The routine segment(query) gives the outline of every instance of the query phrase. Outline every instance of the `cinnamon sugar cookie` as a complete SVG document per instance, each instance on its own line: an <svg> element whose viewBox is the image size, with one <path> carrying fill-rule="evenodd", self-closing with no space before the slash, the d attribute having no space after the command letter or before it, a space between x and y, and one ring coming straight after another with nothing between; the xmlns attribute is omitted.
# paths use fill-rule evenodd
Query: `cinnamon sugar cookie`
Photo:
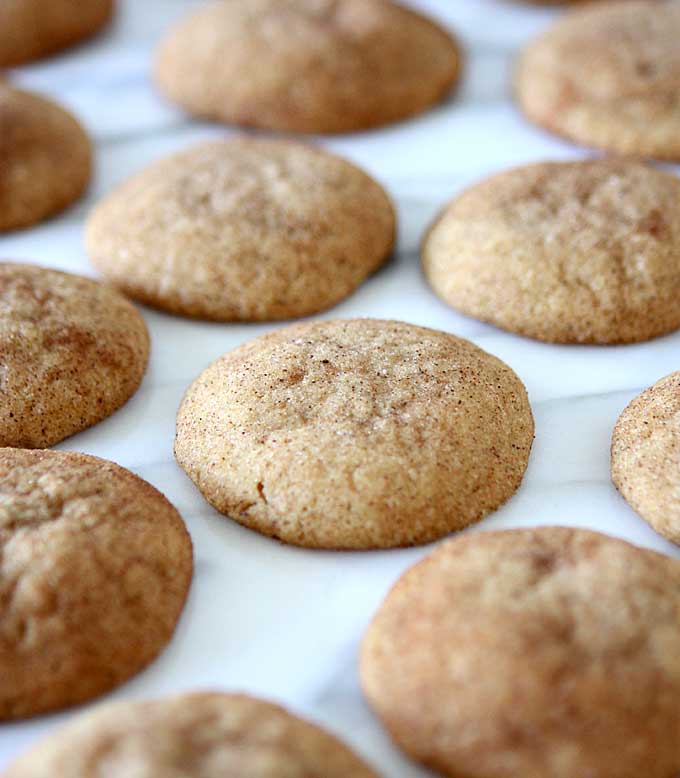
<svg viewBox="0 0 680 778"><path fill-rule="evenodd" d="M579 143L625 154L680 161L680 3L654 0L620 0L616 2L591 3L558 19L554 26L527 47L521 58L516 76L516 91L521 108L532 122Z"/></svg>
<svg viewBox="0 0 680 778"><path fill-rule="evenodd" d="M471 534L447 541L402 576L379 609L366 634L361 655L361 681L368 700L397 744L410 756L442 774L458 778L578 777L617 778L670 778L680 771L680 561L587 530L546 527L535 529Z"/></svg>
<svg viewBox="0 0 680 778"><path fill-rule="evenodd" d="M460 76L461 54L451 35L431 20L388 0L222 0L207 4L171 30L157 52L156 79L163 93L192 113L223 122L296 132L347 132L383 125L420 113L443 98Z"/></svg>
<svg viewBox="0 0 680 778"><path fill-rule="evenodd" d="M0 79L0 232L26 227L43 220L61 211L78 199L89 184L92 164L92 150L90 141L84 129L72 115L54 103L37 95L15 89Z"/></svg>
<svg viewBox="0 0 680 778"><path fill-rule="evenodd" d="M680 179L633 161L604 159L572 163L542 163L509 170L493 176L463 192L438 217L423 242L422 261L428 281L439 296L460 311L513 332L541 340L562 343L627 343L648 340L680 328Z"/></svg>
<svg viewBox="0 0 680 778"><path fill-rule="evenodd" d="M376 774L354 753L331 734L276 705L244 695L211 693L194 693L148 702L124 702L106 706L73 721L14 762L4 774L5 778L90 778L96 775L111 778L190 776L200 778L308 778L315 775L327 778L377 778Z"/></svg>
<svg viewBox="0 0 680 778"><path fill-rule="evenodd" d="M217 320L259 321L300 317L328 308L349 295L388 258L395 240L395 213L390 201L381 187L359 168L325 151L295 142L244 138L205 143L153 164L120 186L96 207L87 224L86 245L93 264L121 290L140 301L177 314Z"/></svg>
<svg viewBox="0 0 680 778"><path fill-rule="evenodd" d="M90 37L100 30L110 19L114 5L113 0L34 0L1 0L0 5L0 67L12 66L50 55Z"/></svg>
<svg viewBox="0 0 680 778"><path fill-rule="evenodd" d="M615 485L634 510L657 531L676 544L680 544L680 372L676 372L660 380L633 400L621 414L614 429L611 453L612 477Z"/></svg>
<svg viewBox="0 0 680 778"><path fill-rule="evenodd" d="M37 266L0 262L0 445L33 448L48 447L104 419L122 406L137 389L146 369L149 353L149 336L143 319L131 303L114 290L90 279Z"/></svg>
<svg viewBox="0 0 680 778"><path fill-rule="evenodd" d="M0 719L18 719L78 704L114 688L145 667L170 641L186 598L192 574L192 546L180 515L158 491L125 469L95 457L67 452L0 449L0 679Z"/></svg>
<svg viewBox="0 0 680 778"><path fill-rule="evenodd" d="M428 542L479 520L509 499L522 481L533 439L534 423L523 384L511 369L497 358L453 335L400 322L360 319L312 322L288 327L248 342L214 362L191 384L178 413L175 453L179 463L214 507L241 524L291 544L317 548L356 549L399 547Z"/></svg>

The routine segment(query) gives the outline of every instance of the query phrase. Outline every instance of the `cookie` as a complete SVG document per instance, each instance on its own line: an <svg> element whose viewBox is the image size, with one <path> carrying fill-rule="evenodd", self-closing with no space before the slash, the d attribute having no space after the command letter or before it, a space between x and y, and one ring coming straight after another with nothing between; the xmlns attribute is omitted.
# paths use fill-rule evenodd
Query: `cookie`
<svg viewBox="0 0 680 778"><path fill-rule="evenodd" d="M84 129L72 115L54 103L36 95L15 89L0 79L0 158L2 165L0 179L0 232L26 227L41 221L63 210L81 196L90 182L92 163L92 150L90 141Z"/></svg>
<svg viewBox="0 0 680 778"><path fill-rule="evenodd" d="M244 138L203 144L151 165L118 188L94 210L87 224L86 245L93 264L121 290L145 303L176 314L208 319L252 321L284 319L312 314L336 304L351 293L388 258L394 244L395 216L391 202L380 186L357 167L322 150L290 142Z"/></svg>
<svg viewBox="0 0 680 778"><path fill-rule="evenodd" d="M109 21L113 10L113 0L88 0L84 3L76 0L3 0L0 4L0 67L17 65L53 54L92 36Z"/></svg>
<svg viewBox="0 0 680 778"><path fill-rule="evenodd" d="M186 598L192 574L192 544L180 516L164 496L140 478L110 462L77 453L0 448L0 678L0 720L17 719L71 706L89 700L123 683L150 663L171 639Z"/></svg>
<svg viewBox="0 0 680 778"><path fill-rule="evenodd" d="M680 544L680 372L675 372L659 381L634 399L619 417L613 433L611 453L611 470L614 484L634 510L658 532L676 544Z"/></svg>
<svg viewBox="0 0 680 778"><path fill-rule="evenodd" d="M520 776L623 778L671 778L680 767L680 562L585 529L545 528L472 534L442 543L431 555L404 574L379 609L366 634L360 655L363 691L395 742L410 756L444 775L469 778L516 778Z"/></svg>
<svg viewBox="0 0 680 778"><path fill-rule="evenodd" d="M558 20L554 26L527 47L520 60L516 75L517 100L527 117L540 126L581 144L624 154L680 161L680 4L673 2L660 3L656 0L622 0L618 2L594 3L573 11Z"/></svg>
<svg viewBox="0 0 680 778"><path fill-rule="evenodd" d="M630 160L597 160L571 163L542 163L510 170L487 179L459 195L439 216L424 240L422 254L424 273L435 292L447 303L462 312L515 333L545 341L561 343L628 343L647 340L678 329L680 324L680 179Z"/></svg>
<svg viewBox="0 0 680 778"><path fill-rule="evenodd" d="M149 353L149 336L143 320L133 305L114 290L87 278L34 266L0 262L0 445L33 448L48 447L104 419L124 404L139 386L147 365Z"/></svg>
<svg viewBox="0 0 680 778"><path fill-rule="evenodd" d="M328 778L377 778L377 774L339 740L321 728L290 713L282 707L246 695L203 692L179 695L162 700L118 703L105 706L68 724L10 765L3 775L7 778L51 778L56 775L72 778L91 778L96 775L118 778L161 776L212 776L222 778L306 778L313 776Z"/></svg>
<svg viewBox="0 0 680 778"><path fill-rule="evenodd" d="M461 50L450 34L432 21L390 0L241 0L219 0L199 9L171 30L162 43L157 54L155 73L158 87L170 99L192 114L223 122L286 131L310 133L336 133L356 131L388 124L420 113L445 98L460 76Z"/></svg>
<svg viewBox="0 0 680 778"><path fill-rule="evenodd" d="M248 342L214 362L192 383L178 411L175 457L206 498L219 511L249 528L291 544L315 548L346 549L388 548L426 543L477 521L504 503L517 490L526 468L533 437L533 419L523 384L510 368L494 356L453 335L400 322L360 319L313 322L290 326Z"/></svg>

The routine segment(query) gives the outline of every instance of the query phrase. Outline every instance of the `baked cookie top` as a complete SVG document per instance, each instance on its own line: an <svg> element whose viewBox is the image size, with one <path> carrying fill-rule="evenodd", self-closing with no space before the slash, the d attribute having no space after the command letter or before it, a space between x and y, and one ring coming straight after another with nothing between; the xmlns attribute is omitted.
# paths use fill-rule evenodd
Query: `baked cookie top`
<svg viewBox="0 0 680 778"><path fill-rule="evenodd" d="M521 57L516 75L516 90L519 103L528 118L543 127L582 144L620 153L680 161L680 5L675 2L659 2L655 0L621 0L617 2L593 3L572 11L562 17L545 33L529 45Z"/></svg>
<svg viewBox="0 0 680 778"><path fill-rule="evenodd" d="M612 440L611 459L612 477L615 485L634 510L660 533L676 544L680 544L680 372L675 372L659 381L634 399L621 414L615 427Z"/></svg>
<svg viewBox="0 0 680 778"><path fill-rule="evenodd" d="M348 748L331 734L276 705L241 694L206 693L182 694L162 700L111 704L76 719L12 764L4 775L8 778L51 778L56 775L66 778L86 778L106 772L107 778L118 778L187 775L198 778L309 778L322 775L326 778L377 778L376 774Z"/></svg>
<svg viewBox="0 0 680 778"><path fill-rule="evenodd" d="M676 330L680 324L680 179L633 161L604 159L569 163L541 163L501 172L463 192L440 215L423 241L422 256L424 271L433 289L444 300L462 312L517 333L546 341L565 343L622 343L642 341Z"/></svg>
<svg viewBox="0 0 680 778"><path fill-rule="evenodd" d="M428 542L481 519L508 499L521 484L533 439L533 419L523 384L506 363L453 335L400 322L361 319L311 322L287 327L249 342L218 359L197 378L187 392L178 413L175 452L177 460L212 505L231 518L266 535L300 546L343 549L389 548Z"/></svg>
<svg viewBox="0 0 680 778"><path fill-rule="evenodd" d="M365 278L388 258L394 243L396 214L385 191L361 169L323 150L287 141L240 138L203 144L156 163L121 185L95 209L87 224L86 243L92 263L122 290L146 303L182 315L221 320L275 320L307 315L334 305L355 290Z"/></svg>
<svg viewBox="0 0 680 778"><path fill-rule="evenodd" d="M79 198L89 184L91 173L92 147L86 132L72 115L56 104L37 95L16 89L0 79L0 159L3 163L0 178L0 232L22 228L43 220L62 210ZM5 30L2 21L4 1L0 5L0 30Z"/></svg>
<svg viewBox="0 0 680 778"><path fill-rule="evenodd" d="M537 529L472 534L447 541L402 576L379 609L364 638L361 660L362 685L369 701L396 742L411 756L445 775L473 778L532 776L571 778L575 776L669 778L680 769L680 562L587 530L546 527Z"/></svg>
<svg viewBox="0 0 680 778"><path fill-rule="evenodd" d="M163 93L193 114L232 123L287 131L319 133L347 132L383 125L417 114L444 98L459 77L462 57L458 45L448 32L430 20L389 0L223 0L206 5L173 28L162 42L156 59L156 80Z"/></svg>
<svg viewBox="0 0 680 778"><path fill-rule="evenodd" d="M67 452L0 449L0 639L0 720L22 718L78 704L114 688L146 666L170 640L186 598L192 574L192 544L180 516L161 493L125 469L95 457Z"/></svg>
<svg viewBox="0 0 680 778"><path fill-rule="evenodd" d="M33 448L48 447L104 419L125 403L138 387L147 366L149 351L149 338L145 323L133 305L113 289L90 279L37 266L0 262L0 445Z"/></svg>
<svg viewBox="0 0 680 778"><path fill-rule="evenodd" d="M0 67L11 66L48 56L95 34L111 17L114 5L113 0L48 0L1 0L0 5Z"/></svg>

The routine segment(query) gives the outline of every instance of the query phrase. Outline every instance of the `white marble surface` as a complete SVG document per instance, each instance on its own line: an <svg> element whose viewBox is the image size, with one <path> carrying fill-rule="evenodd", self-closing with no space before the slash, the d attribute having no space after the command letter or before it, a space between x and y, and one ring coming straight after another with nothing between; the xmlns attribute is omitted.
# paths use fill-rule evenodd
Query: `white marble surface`
<svg viewBox="0 0 680 778"><path fill-rule="evenodd" d="M379 131L321 140L324 144L363 165L388 187L398 206L401 225L398 256L354 295L325 316L344 317L359 315L399 318L463 335L507 361L526 382L537 422L536 439L527 475L516 497L473 530L550 523L589 526L680 557L679 551L653 533L625 504L608 480L610 432L619 412L637 392L680 366L680 333L645 344L625 347L557 347L519 338L454 313L435 298L420 275L417 252L418 241L431 216L462 187L492 171L531 160L577 158L587 153L528 126L511 104L510 89L511 64L518 47L559 13L495 0L411 0L457 29L469 57L461 91L448 103L415 120ZM59 446L116 460L150 481L173 501L186 520L195 542L196 575L187 608L171 646L146 672L104 699L133 699L198 688L240 689L278 700L337 731L385 775L406 778L427 775L398 755L361 698L357 679L357 651L362 633L377 604L401 571L428 552L428 548L376 553L321 553L288 548L239 527L211 510L171 458L175 411L186 386L212 359L270 327L189 322L145 309L153 343L151 366L138 394L115 416ZM18 83L52 94L79 114L96 139L98 172L88 198L57 219L36 228L0 238L0 256L90 274L82 243L83 221L92 203L119 181L148 162L203 137L223 134L227 130L190 121L156 96L149 79L152 47L166 25L199 2L192 0L126 0L114 26L103 37L68 54L12 73ZM70 713L0 727L0 766L39 737L76 714Z"/></svg>

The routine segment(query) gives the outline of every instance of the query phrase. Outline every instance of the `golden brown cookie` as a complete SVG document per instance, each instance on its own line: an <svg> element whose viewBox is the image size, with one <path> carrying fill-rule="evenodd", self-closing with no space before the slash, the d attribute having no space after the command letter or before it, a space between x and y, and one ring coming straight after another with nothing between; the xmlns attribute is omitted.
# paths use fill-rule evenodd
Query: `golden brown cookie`
<svg viewBox="0 0 680 778"><path fill-rule="evenodd" d="M144 321L133 305L116 291L90 279L35 266L0 262L0 446L39 448L50 446L104 419L124 404L137 389L145 371L149 354L149 337Z"/></svg>
<svg viewBox="0 0 680 778"><path fill-rule="evenodd" d="M84 129L72 115L54 103L36 95L15 89L0 79L0 232L26 227L54 215L76 201L88 186L90 180L92 151L90 141Z"/></svg>
<svg viewBox="0 0 680 778"><path fill-rule="evenodd" d="M113 0L14 0L1 0L0 5L0 68L15 65L50 55L90 37L100 30L110 19L113 9Z"/></svg>
<svg viewBox="0 0 680 778"><path fill-rule="evenodd" d="M156 64L156 81L166 96L193 114L229 123L296 132L336 133L354 131L383 125L418 114L443 99L460 76L461 52L450 34L432 21L389 0L222 0L205 5L171 30L159 48Z"/></svg>
<svg viewBox="0 0 680 778"><path fill-rule="evenodd" d="M680 771L680 562L600 534L579 529L545 528L471 534L448 541L402 576L379 609L364 639L361 658L362 685L369 701L397 744L411 757L446 775L469 778L572 778L590 776L601 778L670 778Z"/></svg>
<svg viewBox="0 0 680 778"><path fill-rule="evenodd" d="M202 144L152 165L118 188L94 210L87 225L86 244L92 263L124 292L150 305L182 315L219 320L273 320L304 316L330 307L349 295L388 258L394 244L395 216L391 202L381 187L360 169L342 159L314 147L282 141L243 138Z"/></svg>
<svg viewBox="0 0 680 778"><path fill-rule="evenodd" d="M676 544L680 544L680 372L675 372L659 381L634 399L619 417L613 433L611 453L611 468L614 484L634 510L658 532Z"/></svg>
<svg viewBox="0 0 680 778"><path fill-rule="evenodd" d="M183 695L152 701L110 704L73 721L14 762L3 775L7 778L90 778L97 776L112 778L190 776L194 778L309 778L316 776L327 778L377 778L376 774L344 744L321 728L290 713L282 707L241 694L205 693Z"/></svg>
<svg viewBox="0 0 680 778"><path fill-rule="evenodd" d="M617 2L594 3L570 12L529 46L522 55L516 75L516 90L520 106L530 120L547 129L582 144L620 153L680 161L680 3L654 0L621 0Z"/></svg>
<svg viewBox="0 0 680 778"><path fill-rule="evenodd" d="M127 470L98 458L70 452L0 449L0 679L0 719L17 719L79 704L119 685L150 663L170 640L186 598L192 574L192 545L179 513L156 489Z"/></svg>
<svg viewBox="0 0 680 778"><path fill-rule="evenodd" d="M291 326L248 342L214 362L191 385L178 412L175 456L205 497L218 510L245 526L292 544L318 548L351 549L386 548L425 543L477 521L501 505L516 491L523 477L533 439L533 419L523 384L507 365L468 342L446 333L397 322L360 319L313 322Z"/></svg>
<svg viewBox="0 0 680 778"><path fill-rule="evenodd" d="M647 340L680 328L680 179L630 160L597 160L572 163L542 163L514 169L496 175L463 192L439 216L424 240L422 254L424 271L435 292L455 309L510 331L541 340L562 343L626 343Z"/></svg>

